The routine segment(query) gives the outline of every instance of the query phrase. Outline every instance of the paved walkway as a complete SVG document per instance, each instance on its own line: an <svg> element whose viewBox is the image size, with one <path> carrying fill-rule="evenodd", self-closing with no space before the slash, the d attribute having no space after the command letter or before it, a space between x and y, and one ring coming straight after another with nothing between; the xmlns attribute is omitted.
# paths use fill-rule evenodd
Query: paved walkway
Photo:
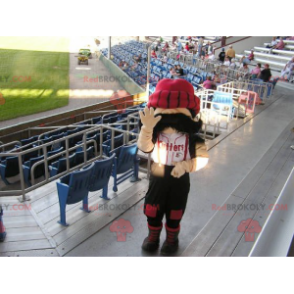
<svg viewBox="0 0 294 294"><path fill-rule="evenodd" d="M177 255L181 255L189 245L216 213L217 211L213 209L213 205L221 206L238 186L242 183L254 168L257 163L269 152L272 145L276 142L283 131L291 132L290 123L293 128L293 121L294 105L292 95L281 95L279 99L247 123L232 133L224 140L209 151L210 158L210 162L206 168L196 173L191 174L191 188L189 196L187 208L182 223L182 228L180 236L180 247ZM146 254L141 251L141 245L143 240L147 233L146 218L143 214L133 213L138 210L143 203L142 199L137 205L120 216L120 218L130 221L134 230L132 233L128 234L125 242L118 242L115 233L110 231L110 226L107 226L67 254L69 256L141 256ZM207 252L211 245L205 243L202 238L203 256ZM214 243L218 235L210 236ZM234 227L232 233L236 235L237 228ZM225 227L227 223L223 222L218 225ZM262 188L267 190L267 184L265 183ZM165 237L164 232L161 241L161 245ZM219 255L217 251L209 255ZM281 187L282 180L280 178L279 187ZM267 164L272 161L268 158ZM158 252L152 255L157 256ZM229 254L226 251L223 255ZM278 153L279 149L274 150ZM239 237L242 238L242 232ZM286 181L287 176L284 175Z"/></svg>

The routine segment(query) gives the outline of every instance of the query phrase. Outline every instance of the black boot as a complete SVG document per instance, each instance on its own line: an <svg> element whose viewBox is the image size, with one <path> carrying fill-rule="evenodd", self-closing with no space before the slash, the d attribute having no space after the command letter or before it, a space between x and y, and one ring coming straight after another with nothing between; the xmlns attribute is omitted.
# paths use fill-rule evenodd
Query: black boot
<svg viewBox="0 0 294 294"><path fill-rule="evenodd" d="M162 224L160 227L155 227L151 226L148 224L149 233L148 237L145 238L142 245L142 249L149 252L152 252L157 250L159 246L159 239L162 228Z"/></svg>
<svg viewBox="0 0 294 294"><path fill-rule="evenodd" d="M161 250L161 254L166 256L171 255L177 251L178 249L178 244L179 242L178 237L180 230L180 226L177 228L176 229L170 228L166 225L165 224L166 229L167 237L165 241L162 246Z"/></svg>

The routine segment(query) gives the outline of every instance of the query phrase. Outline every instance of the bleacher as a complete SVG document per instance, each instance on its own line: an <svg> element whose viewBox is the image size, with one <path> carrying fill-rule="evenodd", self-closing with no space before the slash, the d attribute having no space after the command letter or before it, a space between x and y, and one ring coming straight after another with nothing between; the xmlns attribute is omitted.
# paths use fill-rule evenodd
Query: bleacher
<svg viewBox="0 0 294 294"><path fill-rule="evenodd" d="M269 64L271 69L278 71L280 71L284 68L286 64L294 55L294 41L290 40L282 40L285 44L285 49L281 50L267 48L265 47L271 43L264 43L264 47L258 46L256 46L252 49L254 49L254 60L250 63L255 65L255 64L259 63L264 64ZM244 54L236 54L236 58L241 59L243 56L248 57L251 51L249 50L244 50Z"/></svg>
<svg viewBox="0 0 294 294"><path fill-rule="evenodd" d="M123 45L117 45L112 47L113 62L118 66L121 61L124 61L128 63L131 68L135 63L134 57L141 53L142 61L140 61L137 68L133 70L129 68L126 69L122 68L135 82L142 86L146 85L147 67L147 52L146 45L147 44L135 41L131 41ZM161 79L166 78L171 78L169 70L176 65L180 65L184 71L184 78L191 82L196 90L200 89L200 84L205 80L208 74L207 72L201 69L185 63L179 61L172 58L168 58L167 63L160 60L163 56L162 54L158 53L156 58L151 58L151 73L149 82L155 86L157 82ZM108 52L108 49L102 49L101 51L104 56L107 56Z"/></svg>

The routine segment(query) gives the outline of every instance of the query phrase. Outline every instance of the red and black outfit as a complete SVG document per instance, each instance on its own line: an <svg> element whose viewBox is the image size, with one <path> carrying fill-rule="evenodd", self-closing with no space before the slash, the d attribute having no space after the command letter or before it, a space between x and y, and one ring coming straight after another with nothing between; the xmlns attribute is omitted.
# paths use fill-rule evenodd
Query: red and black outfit
<svg viewBox="0 0 294 294"><path fill-rule="evenodd" d="M189 172L196 171L196 147L204 145L204 140L197 135L203 122L192 120L199 111L200 106L200 102L198 97L194 95L194 88L188 81L181 79L174 80L166 79L162 79L157 85L155 92L149 97L148 108L155 108L154 117L159 115L162 117L152 130L142 127L139 135L138 144L139 149L146 153L152 153L151 157L153 161L148 191L146 194L144 206L144 213L147 218L149 233L148 237L143 242L142 249L148 251L153 251L157 249L159 245L159 237L162 227L162 222L164 215L166 219L166 224L167 238L161 249L161 254L168 255L175 252L178 248L178 236L180 229L180 223L186 208L186 205L190 188L190 183ZM173 172L177 169L181 172L178 174Z"/></svg>

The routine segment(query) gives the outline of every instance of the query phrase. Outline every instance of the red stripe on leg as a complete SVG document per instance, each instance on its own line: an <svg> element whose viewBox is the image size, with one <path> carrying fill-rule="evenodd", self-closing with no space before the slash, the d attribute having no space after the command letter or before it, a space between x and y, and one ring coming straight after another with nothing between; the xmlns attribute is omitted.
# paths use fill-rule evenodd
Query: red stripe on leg
<svg viewBox="0 0 294 294"><path fill-rule="evenodd" d="M173 220L180 220L182 218L183 214L183 210L171 210L170 213L170 219Z"/></svg>
<svg viewBox="0 0 294 294"><path fill-rule="evenodd" d="M157 211L157 207L155 206L153 206L149 204L147 204L146 207L145 211L145 215L151 217L156 217Z"/></svg>

